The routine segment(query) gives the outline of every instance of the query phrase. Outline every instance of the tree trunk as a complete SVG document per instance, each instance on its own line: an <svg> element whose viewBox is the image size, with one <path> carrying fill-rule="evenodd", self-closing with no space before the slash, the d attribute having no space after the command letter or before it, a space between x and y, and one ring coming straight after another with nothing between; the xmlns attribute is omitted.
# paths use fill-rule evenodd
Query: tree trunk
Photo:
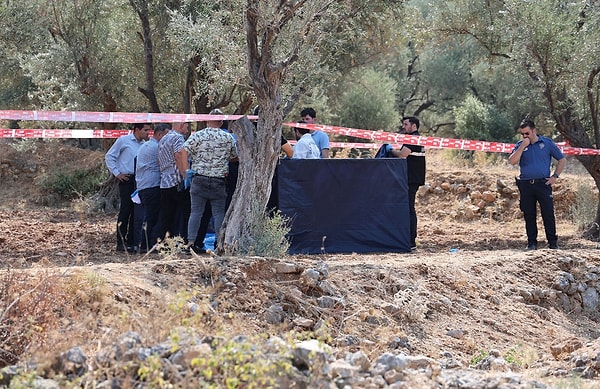
<svg viewBox="0 0 600 389"><path fill-rule="evenodd" d="M591 148L595 148L591 141L580 120L573 116L572 109L566 109L559 114L554 114L554 118L557 124L557 129L566 140L574 147ZM589 156L583 155L575 156L588 172L593 179L595 183L598 193L600 193L600 156L596 155ZM600 240L600 199L597 204L596 216L593 222L583 234L588 239L597 241Z"/></svg>
<svg viewBox="0 0 600 389"><path fill-rule="evenodd" d="M248 216L264 213L271 191L271 183L279 154L282 119L277 119L275 109L269 114L263 115L263 112L269 112L269 106L266 110L261 107L261 122L256 127L246 116L232 123L230 128L237 138L240 161L237 186L219 234L218 241L219 253L249 252L249 247L240 247L241 237L249 233L253 220Z"/></svg>
<svg viewBox="0 0 600 389"><path fill-rule="evenodd" d="M139 17L142 28L142 33L141 37L144 47L144 64L146 84L145 88L138 87L138 90L147 98L150 108L150 112L160 112L160 110L155 91L154 69L153 60L153 48L152 35L150 25L148 3L146 0L138 1L130 0L130 4Z"/></svg>

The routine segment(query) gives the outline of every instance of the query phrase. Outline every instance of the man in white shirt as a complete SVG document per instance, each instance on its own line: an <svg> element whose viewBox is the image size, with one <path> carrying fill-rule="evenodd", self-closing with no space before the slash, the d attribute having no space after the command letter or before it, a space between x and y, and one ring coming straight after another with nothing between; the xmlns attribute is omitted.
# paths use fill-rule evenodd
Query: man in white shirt
<svg viewBox="0 0 600 389"><path fill-rule="evenodd" d="M314 141L308 129L299 128L295 128L295 135L298 142L294 147L294 150L292 159L320 159L320 151L317 145Z"/></svg>

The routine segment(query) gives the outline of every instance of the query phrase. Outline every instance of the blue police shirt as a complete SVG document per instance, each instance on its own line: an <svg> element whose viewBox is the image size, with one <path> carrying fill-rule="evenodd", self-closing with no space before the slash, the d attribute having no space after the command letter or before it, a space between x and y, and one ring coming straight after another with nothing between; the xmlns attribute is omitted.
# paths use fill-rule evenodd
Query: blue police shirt
<svg viewBox="0 0 600 389"><path fill-rule="evenodd" d="M520 170L520 174L519 178L523 180L540 179L550 177L550 169L552 157L558 160L564 158L564 155L552 140L544 136L538 135L538 141L530 145L524 149L519 162ZM522 140L516 143L516 145L512 152L516 151L522 142Z"/></svg>

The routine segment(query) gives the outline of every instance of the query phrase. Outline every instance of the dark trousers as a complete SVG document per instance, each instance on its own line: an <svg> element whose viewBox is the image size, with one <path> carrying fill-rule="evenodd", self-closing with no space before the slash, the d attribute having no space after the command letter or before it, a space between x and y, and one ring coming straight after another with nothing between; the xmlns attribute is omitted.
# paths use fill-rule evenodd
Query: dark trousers
<svg viewBox="0 0 600 389"><path fill-rule="evenodd" d="M557 243L556 225L555 220L554 209L551 185L546 185L543 178L532 183L526 180L517 180L517 185L520 192L520 208L524 215L528 244L537 244L537 237L538 233L537 222L537 203L539 203L547 241L550 245Z"/></svg>
<svg viewBox="0 0 600 389"><path fill-rule="evenodd" d="M164 239L168 231L170 237L180 236L187 242L187 222L189 218L190 210L190 201L189 190L178 190L177 186L160 190L161 200L161 204L158 221L156 227L156 231L152 233L158 238Z"/></svg>
<svg viewBox="0 0 600 389"><path fill-rule="evenodd" d="M134 237L133 242L133 246L138 249L143 240L143 233L142 228L143 230L144 216L144 208L143 204L138 204L134 203L133 232Z"/></svg>
<svg viewBox="0 0 600 389"><path fill-rule="evenodd" d="M117 220L116 238L117 242L117 249L125 249L134 245L135 241L134 232L134 204L131 199L131 195L135 189L135 178L131 175L128 181L119 182L119 187L120 205Z"/></svg>
<svg viewBox="0 0 600 389"><path fill-rule="evenodd" d="M417 227L417 216L415 207L416 195L420 185L416 184L409 184L409 188L408 192L409 196L409 217L410 223L411 243L411 247L416 247Z"/></svg>
<svg viewBox="0 0 600 389"><path fill-rule="evenodd" d="M204 210L202 217L200 221L200 225L198 231L195 241L195 245L200 248L203 248L203 243L205 239L209 229L210 223L212 219L212 209L210 201L207 201Z"/></svg>
<svg viewBox="0 0 600 389"><path fill-rule="evenodd" d="M141 247L143 249L149 249L153 247L156 242L157 236L153 235L153 233L158 222L161 205L161 196L160 187L155 187L139 190L139 196L143 204L144 218L142 230Z"/></svg>

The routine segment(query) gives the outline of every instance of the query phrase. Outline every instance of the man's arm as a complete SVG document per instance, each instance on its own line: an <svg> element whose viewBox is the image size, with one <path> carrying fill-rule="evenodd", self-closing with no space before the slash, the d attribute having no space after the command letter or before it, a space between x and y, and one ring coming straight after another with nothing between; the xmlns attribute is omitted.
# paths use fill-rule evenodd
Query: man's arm
<svg viewBox="0 0 600 389"><path fill-rule="evenodd" d="M553 176L559 177L558 176L563 172L566 165L566 159L564 156L562 159L558 160L557 165L553 174Z"/></svg>
<svg viewBox="0 0 600 389"><path fill-rule="evenodd" d="M511 165L515 165L519 162L523 152L526 147L530 145L530 140L526 137L521 143L517 149L510 155L508 161Z"/></svg>
<svg viewBox="0 0 600 389"><path fill-rule="evenodd" d="M321 148L321 153L322 157L320 158L326 159L324 158L329 158L329 149L323 148L322 150Z"/></svg>
<svg viewBox="0 0 600 389"><path fill-rule="evenodd" d="M184 178L186 173L186 172L189 167L188 157L188 153L186 149L182 148L179 152L175 152L174 156L175 158L176 165L180 173Z"/></svg>
<svg viewBox="0 0 600 389"><path fill-rule="evenodd" d="M407 158L407 156L411 154L412 151L407 147L406 148L403 144L400 149L395 149L391 150L391 154L396 157L399 158Z"/></svg>

